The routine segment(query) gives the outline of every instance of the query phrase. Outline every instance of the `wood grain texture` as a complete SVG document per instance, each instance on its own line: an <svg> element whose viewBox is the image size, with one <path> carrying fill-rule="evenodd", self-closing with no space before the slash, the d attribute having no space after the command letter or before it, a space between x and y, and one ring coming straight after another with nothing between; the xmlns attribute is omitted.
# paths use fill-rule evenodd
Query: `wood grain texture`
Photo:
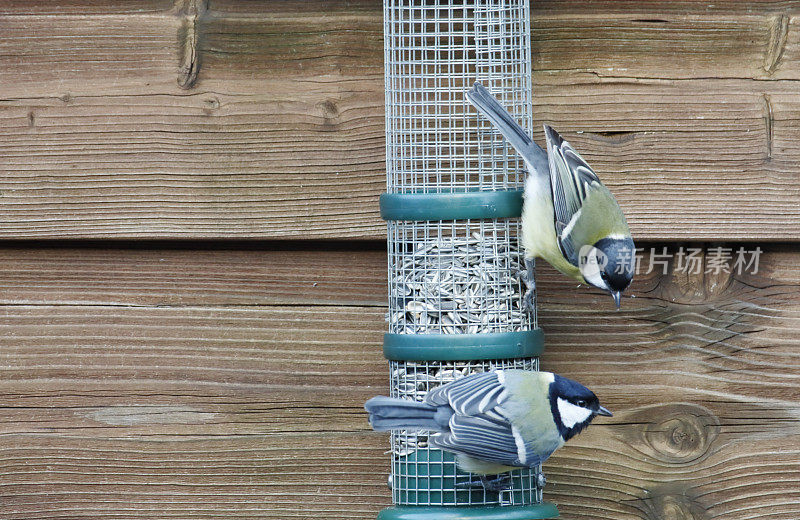
<svg viewBox="0 0 800 520"><path fill-rule="evenodd" d="M385 306L387 297L386 277L386 254L383 244L370 243L356 249L344 250L318 244L314 250L296 250L280 244L261 247L251 245L249 249L232 249L228 246L218 246L208 249L192 249L187 246L156 249L107 249L98 247L68 248L0 248L0 265L4 266L0 282L0 305L89 305L112 306L181 306L334 305Z"/></svg>
<svg viewBox="0 0 800 520"><path fill-rule="evenodd" d="M83 15L74 3L65 3L64 12L20 2L2 2L0 42L0 237L11 238L380 238L385 231L377 213L377 195L385 188L381 4L362 0L354 2L210 2L204 11L152 2L133 8L96 0ZM559 129L579 148L617 195L639 239L724 240L796 240L800 234L796 173L800 164L800 102L796 96L800 47L796 2L575 2L533 2L536 129L545 120Z"/></svg>
<svg viewBox="0 0 800 520"><path fill-rule="evenodd" d="M3 0L0 4L0 15L4 16L57 15L120 15L150 13L161 13L172 8L176 3L172 0L143 0L132 2L101 0L61 0L57 2L31 2L27 0Z"/></svg>
<svg viewBox="0 0 800 520"><path fill-rule="evenodd" d="M368 432L361 406L366 398L385 391L388 373L380 352L385 310L385 257L374 243L369 251L205 250L2 249L0 255L7 275L0 278L0 406L2 518L287 518L371 518L389 502L385 435ZM575 378L593 388L616 416L602 419L548 461L546 497L558 504L564 518L662 519L794 519L800 512L800 430L798 340L800 309L797 247L775 247L763 253L757 274L687 276L679 273L640 275L618 313L607 296L567 281L545 266L539 266L540 319L548 341L542 367Z"/></svg>

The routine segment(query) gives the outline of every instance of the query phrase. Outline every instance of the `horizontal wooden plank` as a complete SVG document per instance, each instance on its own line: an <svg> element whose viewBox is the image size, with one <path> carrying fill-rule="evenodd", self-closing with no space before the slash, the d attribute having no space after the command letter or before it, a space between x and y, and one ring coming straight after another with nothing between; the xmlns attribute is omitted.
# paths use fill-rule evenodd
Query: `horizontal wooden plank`
<svg viewBox="0 0 800 520"><path fill-rule="evenodd" d="M627 15L649 14L654 15L658 13L674 15L701 16L707 14L718 14L736 16L752 15L759 16L764 13L775 13L792 12L800 8L800 3L796 0L760 0L756 3L749 3L736 0L724 0L711 3L694 0L675 0L667 2L660 0L570 0L566 2L559 0L537 0L533 5L536 12L549 15L587 16L608 14Z"/></svg>
<svg viewBox="0 0 800 520"><path fill-rule="evenodd" d="M762 10L757 15L706 14L700 16L678 12L654 11L649 18L635 11L624 13L555 13L534 20L534 40L536 67L539 72L584 71L606 78L696 79L709 78L797 79L797 69L791 65L797 60L795 44L787 42L788 35L796 37L796 19Z"/></svg>
<svg viewBox="0 0 800 520"><path fill-rule="evenodd" d="M368 243L358 250L344 251L320 244L315 250L294 250L276 246L263 247L251 246L248 250L223 248L198 250L190 248L155 249L49 248L0 248L0 265L4 266L0 282L0 305L200 306L315 305L386 306L386 256L384 244Z"/></svg>
<svg viewBox="0 0 800 520"><path fill-rule="evenodd" d="M244 251L49 249L0 249L5 275L0 279L0 423L4 518L145 518L182 517L313 518L321 515L368 519L389 503L385 435L368 432L361 405L366 398L386 390L388 371L379 351L385 311L385 256L382 252L260 250ZM616 416L600 420L547 462L547 498L557 503L564 517L634 519L675 517L715 519L794 518L799 514L800 457L798 407L799 250L789 246L765 248L756 273L685 275L674 271L639 275L621 311L613 311L609 296L575 285L545 266L537 267L541 324L548 340L542 367L576 378L593 388Z"/></svg>
<svg viewBox="0 0 800 520"><path fill-rule="evenodd" d="M162 10L142 13L47 15L36 14L4 17L0 45L4 50L0 58L0 82L3 101L25 98L33 117L28 128L35 128L38 103L59 101L66 106L77 96L107 96L115 92L137 93L148 92L168 92L174 89L178 66L177 37L180 21L176 15L166 16Z"/></svg>
<svg viewBox="0 0 800 520"><path fill-rule="evenodd" d="M265 3L211 2L206 10L194 11L187 5L142 4L141 11L95 1L85 15L68 6L64 14L19 3L6 3L0 69L1 238L379 238L385 229L377 214L377 196L384 187L381 4L360 2ZM800 32L792 1L751 4L684 1L665 8L662 3L533 2L536 129L545 120L559 128L580 149L622 201L636 236L645 239L796 240L800 229L794 173L800 164L796 61L800 58ZM189 86L186 66L200 70Z"/></svg>
<svg viewBox="0 0 800 520"><path fill-rule="evenodd" d="M283 436L286 440L276 447L277 436L257 435L210 436L162 438L156 441L138 438L123 440L85 439L77 436L57 437L47 435L5 436L2 450L3 470L0 475L4 492L4 518L15 519L83 517L136 519L141 518L317 518L321 515L343 518L374 518L376 505L387 504L385 472L388 465L381 461L380 471L376 471L375 458L382 448L383 438L362 432L339 433L327 431L325 435ZM317 475L316 482L309 486L302 477L310 471Z"/></svg>
<svg viewBox="0 0 800 520"><path fill-rule="evenodd" d="M172 8L176 2L169 0L143 0L135 2L129 2L114 0L60 0L56 3L48 2L31 2L27 0L4 0L0 5L0 15L7 16L19 16L42 15L47 16L68 14L73 15L112 15L146 13L152 12L161 13Z"/></svg>

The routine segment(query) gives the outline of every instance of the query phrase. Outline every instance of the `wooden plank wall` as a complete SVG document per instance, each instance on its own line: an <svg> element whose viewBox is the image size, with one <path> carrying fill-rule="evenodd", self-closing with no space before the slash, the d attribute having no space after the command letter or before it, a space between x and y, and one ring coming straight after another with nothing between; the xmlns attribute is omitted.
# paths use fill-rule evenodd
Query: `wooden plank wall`
<svg viewBox="0 0 800 520"><path fill-rule="evenodd" d="M381 4L374 0L289 2L62 0L51 2L0 0L0 384L0 519L141 518L373 518L389 501L385 436L368 431L361 403L386 389L388 373L379 351L386 307L384 226L377 216L377 196L384 187ZM548 341L542 367L578 379L596 390L616 416L595 425L548 461L546 498L558 504L564 519L797 519L800 515L800 181L800 1L540 1L533 7L536 122L556 125L584 153L623 204L637 240L647 248L718 245L764 249L757 273L683 275L672 270L638 277L620 312L612 311L608 297L566 281L545 266L538 267L542 325Z"/></svg>

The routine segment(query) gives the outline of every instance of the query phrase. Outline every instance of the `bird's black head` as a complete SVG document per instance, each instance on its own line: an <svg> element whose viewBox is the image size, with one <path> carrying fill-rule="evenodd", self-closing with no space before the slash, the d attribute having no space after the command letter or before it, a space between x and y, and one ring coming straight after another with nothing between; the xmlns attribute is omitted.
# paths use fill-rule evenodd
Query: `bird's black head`
<svg viewBox="0 0 800 520"><path fill-rule="evenodd" d="M609 292L614 298L617 308L619 308L621 294L632 282L635 266L635 247L633 241L630 237L616 238L606 237L595 243L593 247L597 250L599 272L595 276L595 280L586 280L594 285Z"/></svg>
<svg viewBox="0 0 800 520"><path fill-rule="evenodd" d="M579 433L590 424L596 415L612 416L611 412L601 406L598 399L594 393L584 386L574 381L554 374L554 381L550 384L549 397L553 418L563 439L566 441Z"/></svg>

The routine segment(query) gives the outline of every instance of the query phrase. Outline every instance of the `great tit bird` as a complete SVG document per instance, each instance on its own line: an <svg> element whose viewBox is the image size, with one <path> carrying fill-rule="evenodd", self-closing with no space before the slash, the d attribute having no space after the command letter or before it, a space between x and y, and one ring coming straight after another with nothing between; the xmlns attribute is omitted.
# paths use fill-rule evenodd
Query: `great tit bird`
<svg viewBox="0 0 800 520"><path fill-rule="evenodd" d="M379 432L393 429L437 431L429 439L429 445L456 454L459 469L479 475L487 490L491 482L484 476L501 474L522 467L533 467L543 462L568 440L583 430L597 415L612 416L611 412L601 406L595 394L579 383L551 373L508 369L473 374L443 385L428 392L423 402L380 396L371 399L365 403L371 427Z"/></svg>
<svg viewBox="0 0 800 520"><path fill-rule="evenodd" d="M633 277L635 248L626 219L614 196L601 182L596 174L567 141L548 125L544 125L547 152L537 145L482 84L476 83L467 94L468 100L492 123L524 159L529 174L525 184L521 239L525 252L529 289L526 295L526 303L530 305L533 294L533 258L542 258L562 273L580 282L585 282L611 294L618 309L622 293L630 284Z"/></svg>

